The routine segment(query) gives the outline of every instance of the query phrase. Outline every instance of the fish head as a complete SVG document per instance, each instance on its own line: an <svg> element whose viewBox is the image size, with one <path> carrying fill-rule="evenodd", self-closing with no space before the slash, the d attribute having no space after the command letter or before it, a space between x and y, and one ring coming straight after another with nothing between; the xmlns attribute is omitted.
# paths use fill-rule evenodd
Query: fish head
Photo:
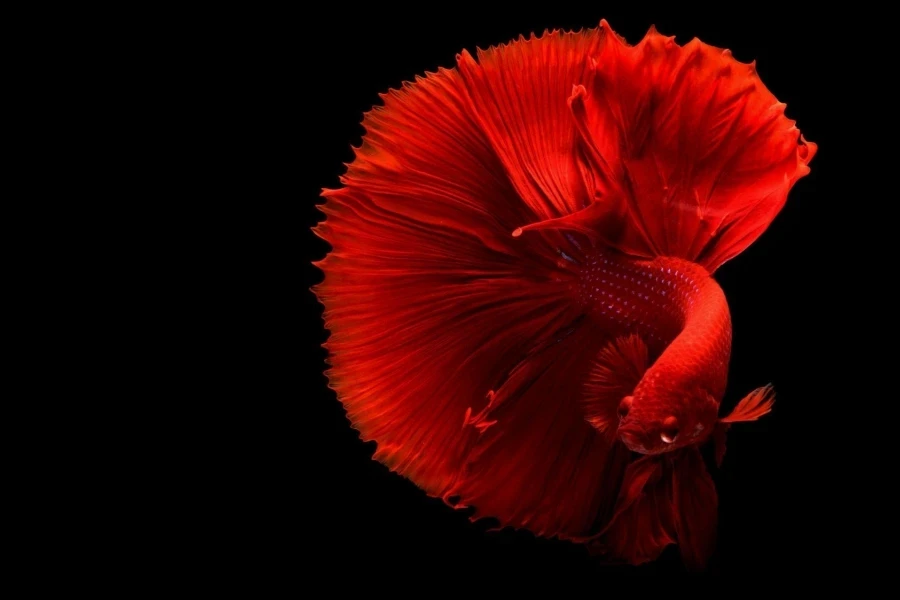
<svg viewBox="0 0 900 600"><path fill-rule="evenodd" d="M679 389L675 387L662 390L652 387L639 388L632 395L624 397L620 404L617 436L629 450L643 454L660 454L704 442L711 435L717 420L718 404L711 394L701 389Z"/></svg>

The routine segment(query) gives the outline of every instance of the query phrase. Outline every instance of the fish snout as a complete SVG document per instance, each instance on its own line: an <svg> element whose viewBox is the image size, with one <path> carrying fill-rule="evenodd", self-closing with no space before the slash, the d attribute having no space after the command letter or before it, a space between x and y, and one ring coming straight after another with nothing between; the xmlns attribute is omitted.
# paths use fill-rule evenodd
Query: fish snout
<svg viewBox="0 0 900 600"><path fill-rule="evenodd" d="M617 431L618 437L629 450L647 455L649 451L645 444L647 433L640 423L632 419L625 418L621 421Z"/></svg>

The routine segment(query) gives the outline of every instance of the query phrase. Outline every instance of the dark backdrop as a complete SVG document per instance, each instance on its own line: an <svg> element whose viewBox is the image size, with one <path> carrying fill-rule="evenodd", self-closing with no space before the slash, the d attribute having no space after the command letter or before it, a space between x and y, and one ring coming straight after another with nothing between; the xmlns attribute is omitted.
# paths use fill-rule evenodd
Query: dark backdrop
<svg viewBox="0 0 900 600"><path fill-rule="evenodd" d="M486 533L487 524L473 523L371 459L374 446L360 441L323 376L326 333L321 318L322 308L308 289L323 277L308 261L323 258L329 247L308 230L323 217L315 208L321 187L335 187L361 136L361 115L379 101L378 94L437 66L452 66L457 51L484 47L547 28L594 27L602 17L632 44L638 42L651 24L683 44L695 36L708 44L730 49L739 61L757 60L758 73L808 139L820 145L810 174L795 186L784 210L757 243L716 273L733 310L734 338L727 407L748 391L771 381L778 395L774 412L758 422L733 428L723 469L711 469L720 498L719 545L709 571L745 575L843 563L848 549L835 539L842 531L843 510L834 500L844 480L834 472L837 451L827 441L843 416L822 417L822 406L841 393L829 356L838 342L821 324L837 300L828 285L829 261L811 260L812 249L826 247L841 215L822 208L837 201L834 181L825 183L835 167L831 106L835 68L830 27L810 16L775 15L776 6L759 13L723 6L694 14L665 14L650 10L500 10L437 3L425 13L374 6L360 10L325 7L301 34L305 46L300 74L302 106L296 107L302 123L297 148L304 148L300 235L303 241L301 365L306 374L300 396L306 425L297 429L314 438L316 455L300 457L296 472L312 509L302 518L300 548L313 549L317 560L346 572L368 564L394 575L425 564L452 577L465 573L502 577L545 570L632 575L683 572L676 549L670 547L659 561L639 568L603 567L573 544L540 539L523 532Z"/></svg>

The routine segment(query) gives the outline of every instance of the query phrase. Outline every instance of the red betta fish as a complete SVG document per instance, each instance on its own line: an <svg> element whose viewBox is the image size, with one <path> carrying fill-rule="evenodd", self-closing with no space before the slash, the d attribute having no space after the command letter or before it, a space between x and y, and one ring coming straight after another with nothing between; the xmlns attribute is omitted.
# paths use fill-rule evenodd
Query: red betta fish
<svg viewBox="0 0 900 600"><path fill-rule="evenodd" d="M768 386L749 393L728 417L719 418L731 350L731 321L726 298L711 274L754 242L780 211L794 182L808 173L817 145L806 142L750 64L738 63L729 52L694 40L682 46L651 29L641 42L631 47L602 21L599 27L578 32L551 31L472 54L461 52L454 68L437 70L382 96L385 104L364 115L365 135L338 189L323 191L325 219L314 231L334 248L318 265L326 276L314 290L325 309L330 384L362 439L378 443L374 458L454 507L474 507L473 519L493 516L502 526L583 543L613 559L636 564L656 559L667 545L677 544L688 568L703 569L714 547L718 497L698 448L713 439L721 461L726 427L735 422L754 420L770 411L774 395Z"/></svg>

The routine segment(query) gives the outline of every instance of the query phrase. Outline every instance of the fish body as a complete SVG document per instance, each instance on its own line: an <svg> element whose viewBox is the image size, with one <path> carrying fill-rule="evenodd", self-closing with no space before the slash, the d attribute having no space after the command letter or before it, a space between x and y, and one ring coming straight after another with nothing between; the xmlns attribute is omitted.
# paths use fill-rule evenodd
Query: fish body
<svg viewBox="0 0 900 600"><path fill-rule="evenodd" d="M676 258L660 257L650 260L632 259L610 251L601 251L580 259L577 284L573 285L573 296L586 313L611 340L635 334L647 347L648 361L653 362L623 405L622 398L611 398L609 408L610 420L619 430L619 438L631 449L642 454L663 452L704 441L712 434L726 386L732 334L730 313L724 291L702 266Z"/></svg>
<svg viewBox="0 0 900 600"><path fill-rule="evenodd" d="M637 564L655 559L669 544L677 544L688 567L702 570L714 547L718 499L698 448L711 441L720 464L729 426L756 419L772 410L772 387L754 389L726 416L718 415L726 389L732 330L727 300L714 278L717 269L753 244L780 211L792 186L807 173L817 145L805 140L750 64L737 63L729 52L694 40L682 46L652 29L638 45L630 46L603 21L599 27L578 32L555 31L457 57L457 64L390 91L364 119L365 136L337 189L323 190L325 219L313 230L333 247L319 264L325 280L313 289L325 308L330 385L363 440L377 442L374 458L453 507L473 507L472 519L492 516L501 525L582 544L611 559Z"/></svg>

